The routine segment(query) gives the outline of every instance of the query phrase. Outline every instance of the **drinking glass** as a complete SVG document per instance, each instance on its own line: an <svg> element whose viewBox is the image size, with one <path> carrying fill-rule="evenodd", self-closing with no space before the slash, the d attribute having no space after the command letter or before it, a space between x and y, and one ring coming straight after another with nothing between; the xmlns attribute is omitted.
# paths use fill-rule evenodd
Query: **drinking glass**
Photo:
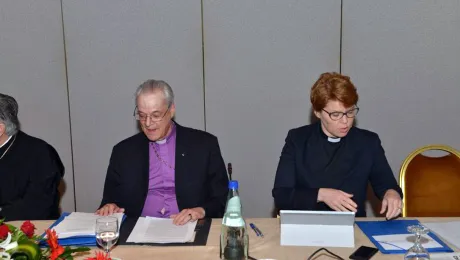
<svg viewBox="0 0 460 260"><path fill-rule="evenodd" d="M430 256L427 250L422 246L421 241L421 236L428 233L429 229L421 225L413 225L408 227L408 231L411 233L415 234L415 241L414 245L410 248L409 248L404 257L405 260L430 260Z"/></svg>
<svg viewBox="0 0 460 260"><path fill-rule="evenodd" d="M96 220L96 240L99 245L103 248L107 256L110 256L110 249L115 245L118 240L119 236L119 229L118 220L116 217L112 217L106 216L108 217L101 217Z"/></svg>

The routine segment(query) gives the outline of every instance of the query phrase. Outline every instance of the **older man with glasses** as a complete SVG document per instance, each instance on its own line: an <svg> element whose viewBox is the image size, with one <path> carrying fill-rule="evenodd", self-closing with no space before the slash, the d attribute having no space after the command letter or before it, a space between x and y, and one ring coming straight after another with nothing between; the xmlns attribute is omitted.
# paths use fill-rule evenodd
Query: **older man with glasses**
<svg viewBox="0 0 460 260"><path fill-rule="evenodd" d="M320 121L316 123L290 130L287 136L281 155L272 192L276 207L281 210L328 210L356 212L357 217L366 216L365 204L368 182L370 182L377 197L382 201L381 214L385 213L386 217L390 219L397 217L401 213L402 201L402 192L397 183L385 156L378 134L352 126L359 109L357 105L358 95L355 87L347 76L334 73L323 73L312 88L310 97L314 114Z"/></svg>
<svg viewBox="0 0 460 260"><path fill-rule="evenodd" d="M180 225L206 217L219 218L223 216L226 202L228 179L217 138L206 132L185 127L180 125L173 120L175 113L174 94L171 88L166 82L158 80L147 80L136 90L136 106L134 112L134 116L139 122L142 132L122 141L113 148L105 182L103 197L100 208L95 212L100 215L108 215L118 212L124 212L130 217L149 216L167 218L172 218L175 224Z"/></svg>

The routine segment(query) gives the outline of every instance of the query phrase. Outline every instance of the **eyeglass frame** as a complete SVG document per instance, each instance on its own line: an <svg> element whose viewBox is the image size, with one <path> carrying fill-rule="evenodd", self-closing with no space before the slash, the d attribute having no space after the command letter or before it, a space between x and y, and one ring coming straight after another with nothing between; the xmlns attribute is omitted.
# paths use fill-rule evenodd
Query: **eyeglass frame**
<svg viewBox="0 0 460 260"><path fill-rule="evenodd" d="M345 116L348 118L355 118L359 111L359 107L355 106L354 108L349 110L345 112L336 111L332 112L330 112L326 111L323 107L322 111L326 112L329 116L331 120L335 121L339 121L340 120ZM342 115L340 117L336 119L332 118L332 114L335 114L333 113L337 113ZM348 113L355 110L356 110L356 113L352 116L348 116Z"/></svg>
<svg viewBox="0 0 460 260"><path fill-rule="evenodd" d="M134 115L135 119L141 122L146 122L148 117L149 119L150 117L150 121L153 122L158 122L162 121L170 109L171 107L171 105L168 105L168 107L166 111L164 113L160 118L155 120L152 118L152 114L154 113L156 112L154 112L150 114L146 114L146 116L145 120L140 119L139 111L138 106L135 106L134 112L133 113L133 117ZM137 110L137 114L136 112Z"/></svg>

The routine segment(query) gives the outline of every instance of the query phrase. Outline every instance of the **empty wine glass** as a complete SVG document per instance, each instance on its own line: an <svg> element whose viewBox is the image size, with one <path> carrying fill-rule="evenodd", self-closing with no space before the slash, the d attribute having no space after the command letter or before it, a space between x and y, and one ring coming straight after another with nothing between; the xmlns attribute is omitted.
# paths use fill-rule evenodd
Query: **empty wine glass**
<svg viewBox="0 0 460 260"><path fill-rule="evenodd" d="M421 236L428 233L429 229L421 225L412 225L408 227L408 231L416 236L414 245L410 248L409 248L404 257L405 260L430 260L430 256L427 250L422 246L421 241Z"/></svg>
<svg viewBox="0 0 460 260"><path fill-rule="evenodd" d="M110 256L110 250L116 243L118 239L119 235L119 230L118 219L115 217L101 217L96 220L96 240L99 245L103 248L107 256Z"/></svg>

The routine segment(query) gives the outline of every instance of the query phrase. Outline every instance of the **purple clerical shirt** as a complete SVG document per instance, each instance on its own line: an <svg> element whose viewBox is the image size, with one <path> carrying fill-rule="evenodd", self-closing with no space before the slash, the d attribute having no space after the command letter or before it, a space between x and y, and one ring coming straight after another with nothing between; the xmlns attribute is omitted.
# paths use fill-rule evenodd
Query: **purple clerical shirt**
<svg viewBox="0 0 460 260"><path fill-rule="evenodd" d="M149 143L149 185L148 192L142 213L142 216L147 216L165 218L169 218L170 215L179 213L175 191L175 157L176 135L176 127L173 122L171 133L163 140Z"/></svg>

